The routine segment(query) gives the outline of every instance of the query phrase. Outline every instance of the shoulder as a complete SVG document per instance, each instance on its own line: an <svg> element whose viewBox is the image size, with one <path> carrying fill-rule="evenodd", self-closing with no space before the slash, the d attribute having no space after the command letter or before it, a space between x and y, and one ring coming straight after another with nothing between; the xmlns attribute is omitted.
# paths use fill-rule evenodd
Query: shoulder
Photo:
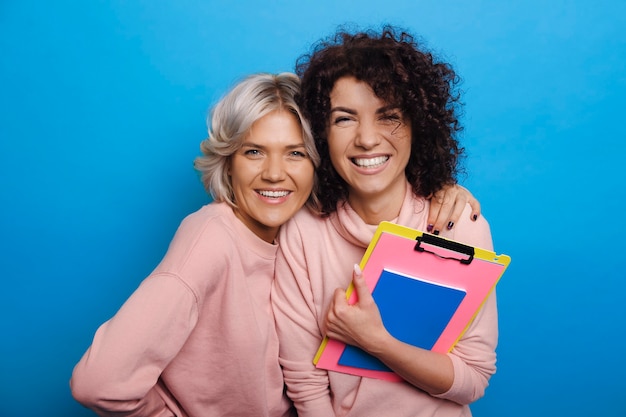
<svg viewBox="0 0 626 417"><path fill-rule="evenodd" d="M195 230L200 233L209 225L216 227L222 227L219 225L225 225L229 223L227 214L230 209L225 203L211 203L202 207L198 210L186 216L180 224L179 231L188 229Z"/></svg>
<svg viewBox="0 0 626 417"><path fill-rule="evenodd" d="M172 244L177 244L185 246L189 245L208 244L218 249L220 248L229 249L228 244L234 240L235 233L233 229L233 218L230 207L222 203L212 203L202 207L197 211L185 217L179 226L174 237ZM220 245L213 245L217 241Z"/></svg>
<svg viewBox="0 0 626 417"><path fill-rule="evenodd" d="M197 295L198 300L203 300L209 294L213 293L228 283L231 276L239 271L243 260L254 257L251 253L250 246L245 238L239 236L235 217L231 208L224 203L211 203L190 214L182 221L171 242L164 257L153 273L154 274L175 276Z"/></svg>
<svg viewBox="0 0 626 417"><path fill-rule="evenodd" d="M225 210L230 208L221 204L211 203L201 208L197 211L189 215L182 221L169 245L166 255L159 266L159 270L178 274L182 274L186 271L200 267L206 270L212 270L228 263L235 246L236 239L229 213Z"/></svg>

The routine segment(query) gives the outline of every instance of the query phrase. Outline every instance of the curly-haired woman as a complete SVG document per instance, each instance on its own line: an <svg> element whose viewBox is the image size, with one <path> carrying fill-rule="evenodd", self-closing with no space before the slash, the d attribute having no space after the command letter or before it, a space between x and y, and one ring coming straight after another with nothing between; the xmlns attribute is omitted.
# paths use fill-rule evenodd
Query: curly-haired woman
<svg viewBox="0 0 626 417"><path fill-rule="evenodd" d="M282 228L272 298L280 344L280 358L289 395L297 407L299 416L470 416L469 404L482 396L495 367L498 332L495 294L491 295L453 350L446 355L404 344L389 334L359 271L354 271L354 265L360 261L379 222L386 221L433 232L428 217L430 194L455 181L463 150L456 138L459 131L457 77L449 65L439 61L408 34L388 26L380 32L369 31L353 33L342 31L318 44L311 53L299 59L297 71L302 80L299 102L304 115L309 120L321 160L317 173L322 217L303 210ZM324 334L362 349L376 357L402 377L405 382L397 383L316 369L312 361ZM442 236L486 249L493 249L488 221L475 215L468 204L456 225L440 230ZM344 291L352 278L359 298L358 304L348 306Z"/></svg>

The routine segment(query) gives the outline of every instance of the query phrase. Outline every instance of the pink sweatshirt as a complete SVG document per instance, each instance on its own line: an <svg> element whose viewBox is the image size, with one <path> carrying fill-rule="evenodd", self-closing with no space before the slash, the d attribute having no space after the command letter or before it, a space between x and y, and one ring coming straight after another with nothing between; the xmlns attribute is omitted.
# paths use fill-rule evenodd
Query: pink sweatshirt
<svg viewBox="0 0 626 417"><path fill-rule="evenodd" d="M435 416L446 417L471 415L468 404L482 397L491 375L495 373L496 349L498 334L495 292L491 295L462 338L449 355L454 366L454 382L449 391L437 396L430 395L407 383L390 382L317 369L311 363L322 339L326 313L336 288L347 288L352 278L353 265L360 261L377 227L368 225L346 204L329 218L323 219L302 210L288 223L282 227L280 234L281 246L278 253L272 299L280 342L280 359L289 395L294 402L300 417L319 416L351 416L360 417L375 416ZM492 244L488 222L481 216L475 223L469 219L470 209L469 204L452 231L442 231L443 236L492 251ZM429 202L412 194L409 186L397 223L422 230L426 230Z"/></svg>
<svg viewBox="0 0 626 417"><path fill-rule="evenodd" d="M278 345L270 304L270 290L273 277L277 247L260 239L238 220L229 205L212 203L189 215L181 224L163 260L141 284L115 315L97 330L92 344L75 368L70 382L73 395L80 402L103 416L256 416L279 417L291 415L289 402L283 393L283 380L278 361Z"/></svg>

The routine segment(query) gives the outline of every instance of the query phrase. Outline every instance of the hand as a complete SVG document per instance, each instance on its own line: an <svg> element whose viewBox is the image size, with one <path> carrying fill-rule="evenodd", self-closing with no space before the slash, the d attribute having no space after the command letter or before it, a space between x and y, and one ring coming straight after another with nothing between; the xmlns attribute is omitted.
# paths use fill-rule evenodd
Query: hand
<svg viewBox="0 0 626 417"><path fill-rule="evenodd" d="M357 294L358 301L351 306L346 299L346 292L340 289L336 290L327 315L326 326L328 337L360 348L377 358L409 383L420 389L432 394L440 394L448 391L454 381L454 368L451 360L447 354L435 352L410 345L394 338L384 327L379 310L363 277L359 268L356 264L353 276L354 288Z"/></svg>
<svg viewBox="0 0 626 417"><path fill-rule="evenodd" d="M326 323L326 336L360 348L369 352L378 345L381 340L389 335L383 324L379 310L363 277L359 266L355 265L353 276L354 289L357 296L357 301L354 305L349 304L344 290L340 289L335 290L334 297L329 308Z"/></svg>
<svg viewBox="0 0 626 417"><path fill-rule="evenodd" d="M446 185L432 196L428 220L427 232L437 235L444 227L448 230L452 229L454 225L459 219L465 207L466 203L469 203L472 209L470 216L471 220L475 221L480 214L480 204L476 198L465 188L457 184L452 185Z"/></svg>

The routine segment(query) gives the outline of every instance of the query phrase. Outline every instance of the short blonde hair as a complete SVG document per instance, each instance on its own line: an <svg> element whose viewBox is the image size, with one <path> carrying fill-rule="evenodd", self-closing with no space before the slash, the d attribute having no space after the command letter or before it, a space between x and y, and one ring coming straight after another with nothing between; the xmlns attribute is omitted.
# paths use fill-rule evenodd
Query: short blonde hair
<svg viewBox="0 0 626 417"><path fill-rule="evenodd" d="M315 167L319 167L320 159L311 132L308 121L303 117L295 99L300 90L300 80L295 74L286 72L278 74L259 73L246 77L227 93L212 109L208 126L208 138L201 142L200 147L203 154L195 159L194 166L201 176L201 180L207 192L218 202L225 202L236 208L232 186L228 170L231 157L241 146L253 123L275 110L287 110L294 114L302 127L302 133L306 150ZM316 190L318 181L315 180L314 191L306 204L314 210L317 206Z"/></svg>

